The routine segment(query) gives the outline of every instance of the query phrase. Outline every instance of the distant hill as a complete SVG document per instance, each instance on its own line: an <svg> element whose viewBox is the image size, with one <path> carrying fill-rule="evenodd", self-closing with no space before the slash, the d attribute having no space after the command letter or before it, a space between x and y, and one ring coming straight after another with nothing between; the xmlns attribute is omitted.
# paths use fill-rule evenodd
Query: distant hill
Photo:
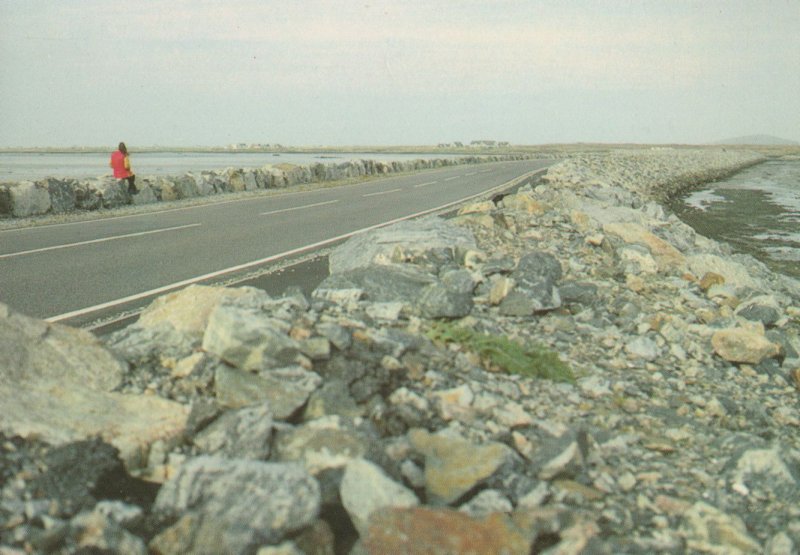
<svg viewBox="0 0 800 555"><path fill-rule="evenodd" d="M731 138L715 142L714 144L723 145L762 145L766 146L777 145L798 145L798 142L773 136L769 135L751 135L739 137Z"/></svg>

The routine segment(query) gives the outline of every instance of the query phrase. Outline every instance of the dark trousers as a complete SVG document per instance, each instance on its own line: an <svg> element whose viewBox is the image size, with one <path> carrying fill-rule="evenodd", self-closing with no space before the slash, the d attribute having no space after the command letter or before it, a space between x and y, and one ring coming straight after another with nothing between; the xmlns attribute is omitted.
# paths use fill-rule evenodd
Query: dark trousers
<svg viewBox="0 0 800 555"><path fill-rule="evenodd" d="M124 178L127 180L128 184L128 192L129 194L133 194L137 192L137 189L135 185L135 175L128 176L130 177Z"/></svg>

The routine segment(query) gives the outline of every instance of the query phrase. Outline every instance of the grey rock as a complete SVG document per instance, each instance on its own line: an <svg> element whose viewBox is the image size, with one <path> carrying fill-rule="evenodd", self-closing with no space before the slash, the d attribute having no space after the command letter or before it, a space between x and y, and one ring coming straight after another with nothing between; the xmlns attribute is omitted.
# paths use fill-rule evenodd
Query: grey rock
<svg viewBox="0 0 800 555"><path fill-rule="evenodd" d="M9 211L13 217L25 217L39 215L47 213L52 207L49 192L47 187L30 181L24 181L8 186L4 203L9 207Z"/></svg>
<svg viewBox="0 0 800 555"><path fill-rule="evenodd" d="M459 507L459 511L463 512L475 518L483 518L495 513L511 513L513 509L512 503L501 491L494 489L488 489L480 492L466 503Z"/></svg>
<svg viewBox="0 0 800 555"><path fill-rule="evenodd" d="M109 553L117 553L121 555L144 555L148 553L147 547L143 540L124 529L118 522L101 512L96 511L83 513L74 517L70 522L70 535L67 539L67 544L74 544L76 552L87 552L95 551Z"/></svg>
<svg viewBox="0 0 800 555"><path fill-rule="evenodd" d="M291 362L300 350L300 345L288 336L286 324L259 311L246 309L234 304L222 303L215 308L209 317L208 325L203 338L203 349L218 356L232 365L245 370L259 370Z"/></svg>
<svg viewBox="0 0 800 555"><path fill-rule="evenodd" d="M352 337L350 332L344 327L332 322L320 322L315 327L316 331L321 335L327 338L339 351L347 349L352 343Z"/></svg>
<svg viewBox="0 0 800 555"><path fill-rule="evenodd" d="M341 482L341 496L342 504L348 513L360 535L364 535L367 530L370 515L377 510L386 507L411 507L419 505L419 501L412 491L391 479L382 469L372 462L359 458L347 463Z"/></svg>
<svg viewBox="0 0 800 555"><path fill-rule="evenodd" d="M370 449L371 438L360 432L344 419L337 416L328 416L311 421L293 429L280 430L275 441L275 458L279 461L294 461L302 463L312 474L316 475L325 470L343 468L349 461L366 456Z"/></svg>
<svg viewBox="0 0 800 555"><path fill-rule="evenodd" d="M661 351L656 342L648 337L644 336L640 336L627 343L625 346L625 350L629 355L649 361L655 360L660 356Z"/></svg>
<svg viewBox="0 0 800 555"><path fill-rule="evenodd" d="M76 208L77 200L75 188L76 190L77 181L69 179L59 179L49 178L44 181L46 185L50 199L51 209L53 213L63 213L72 211Z"/></svg>
<svg viewBox="0 0 800 555"><path fill-rule="evenodd" d="M475 242L470 232L463 228L454 225L438 217L428 217L423 219L402 222L376 230L369 234L360 234L350 239L343 245L334 250L329 257L330 274L335 274L372 266L376 264L383 265L399 262L426 262L430 260L430 253L440 251L451 252L450 259L455 250L475 248Z"/></svg>
<svg viewBox="0 0 800 555"><path fill-rule="evenodd" d="M304 420L312 420L330 415L339 415L347 417L354 417L363 416L364 408L356 403L349 391L348 384L340 379L328 379L322 386L310 395L303 416Z"/></svg>
<svg viewBox="0 0 800 555"><path fill-rule="evenodd" d="M413 306L416 302L425 287L436 282L436 278L430 274L417 269L410 265L378 266L373 265L340 272L328 276L317 288L313 295L317 296L317 291L342 289L340 290L358 289L363 291L367 300L371 302L402 302Z"/></svg>
<svg viewBox="0 0 800 555"><path fill-rule="evenodd" d="M155 501L154 510L169 515L190 515L197 520L195 528L180 521L153 540L156 546L169 541L173 547L181 546L185 552L207 550L230 553L241 553L253 551L260 545L278 543L288 535L302 529L315 521L320 510L320 493L318 484L301 465L227 459L203 456L189 460L180 467L175 475L162 486ZM202 545L198 540L216 538L212 544ZM182 540L175 543L176 537Z"/></svg>
<svg viewBox="0 0 800 555"><path fill-rule="evenodd" d="M310 395L321 383L322 379L316 373L307 371L300 367L290 367L266 371L259 374L228 367L220 366L217 370L215 378L215 389L217 400L224 407L239 408L267 401L274 417L279 420L288 419L306 403Z"/></svg>
<svg viewBox="0 0 800 555"><path fill-rule="evenodd" d="M418 300L417 309L422 316L432 319L445 318L460 318L469 314L473 306L473 302L471 293L465 293L454 291L442 284L437 283L428 286L423 289Z"/></svg>
<svg viewBox="0 0 800 555"><path fill-rule="evenodd" d="M258 405L227 411L205 428L193 438L193 443L200 448L203 453L243 459L264 460L269 459L273 425L272 414L268 403L263 403Z"/></svg>
<svg viewBox="0 0 800 555"><path fill-rule="evenodd" d="M783 316L783 312L774 297L768 296L760 296L743 303L737 307L735 314L749 320L760 322L767 326L774 326Z"/></svg>
<svg viewBox="0 0 800 555"><path fill-rule="evenodd" d="M559 284L558 289L561 300L565 305L575 304L590 305L598 301L598 288L594 283L581 282L570 280Z"/></svg>
<svg viewBox="0 0 800 555"><path fill-rule="evenodd" d="M475 286L475 282L472 273L467 270L460 269L458 270L451 270L444 272L441 276L441 282L446 288L454 293L462 295L472 295Z"/></svg>

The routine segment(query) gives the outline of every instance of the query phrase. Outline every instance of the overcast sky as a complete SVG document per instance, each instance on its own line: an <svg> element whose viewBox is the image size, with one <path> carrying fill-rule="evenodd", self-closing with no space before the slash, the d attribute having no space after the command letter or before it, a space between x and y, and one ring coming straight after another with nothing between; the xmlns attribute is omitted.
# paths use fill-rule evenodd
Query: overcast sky
<svg viewBox="0 0 800 555"><path fill-rule="evenodd" d="M741 135L769 134L800 141L800 0L535 1L531 0L294 0L138 0L133 2L98 0L0 0L0 146L114 145L122 139L130 145L208 146L242 142L293 145L405 145L492 139L522 144L569 142L702 143Z"/></svg>

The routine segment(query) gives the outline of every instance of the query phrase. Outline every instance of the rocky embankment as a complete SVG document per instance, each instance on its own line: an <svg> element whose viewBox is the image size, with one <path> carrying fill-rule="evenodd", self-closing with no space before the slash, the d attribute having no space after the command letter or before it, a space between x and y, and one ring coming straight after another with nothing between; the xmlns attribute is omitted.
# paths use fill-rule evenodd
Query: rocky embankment
<svg viewBox="0 0 800 555"><path fill-rule="evenodd" d="M416 171L463 164L476 164L504 160L530 159L531 155L493 155L438 159L419 159L389 162L367 159L325 164L297 165L290 164L266 165L260 168L234 168L185 174L181 176L137 176L136 183L139 192L130 195L127 182L108 176L89 179L69 179L50 177L36 181L24 181L13 183L0 183L0 217L25 217L113 208L131 204L138 205L187 199L229 193L283 188L306 184L338 181Z"/></svg>
<svg viewBox="0 0 800 555"><path fill-rule="evenodd" d="M758 161L748 153L678 150L609 153L574 157L553 166L540 182L508 196L466 206L452 219L427 218L355 237L330 255L331 274L309 298L293 290L275 299L258 290L191 287L156 300L134 324L101 341L80 331L27 318L5 308L0 313L0 420L4 436L0 466L0 553L97 551L121 553L522 553L796 553L800 544L800 415L798 411L800 284L701 236L662 209L653 199Z"/></svg>

